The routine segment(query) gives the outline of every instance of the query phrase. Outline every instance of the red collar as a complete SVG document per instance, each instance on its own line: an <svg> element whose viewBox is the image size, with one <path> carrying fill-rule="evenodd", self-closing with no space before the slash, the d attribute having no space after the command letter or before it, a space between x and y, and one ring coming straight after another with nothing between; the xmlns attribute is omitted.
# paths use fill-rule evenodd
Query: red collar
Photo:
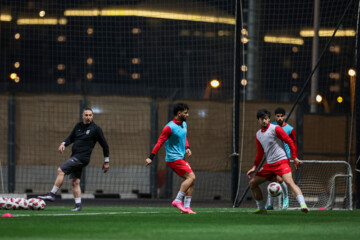
<svg viewBox="0 0 360 240"><path fill-rule="evenodd" d="M268 131L266 130L270 127L270 123L269 123L266 128L261 128L261 132L263 132Z"/></svg>
<svg viewBox="0 0 360 240"><path fill-rule="evenodd" d="M178 120L174 117L173 122L178 125L181 125L182 123L182 122Z"/></svg>

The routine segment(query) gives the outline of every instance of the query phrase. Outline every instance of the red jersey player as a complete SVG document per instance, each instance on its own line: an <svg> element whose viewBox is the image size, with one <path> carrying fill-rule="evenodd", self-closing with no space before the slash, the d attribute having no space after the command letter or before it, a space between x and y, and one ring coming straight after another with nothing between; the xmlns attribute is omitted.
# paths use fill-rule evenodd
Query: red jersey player
<svg viewBox="0 0 360 240"><path fill-rule="evenodd" d="M305 202L301 189L297 186L293 180L290 166L283 142L287 143L289 145L291 153L291 158L294 162L295 168L298 169L302 163L297 157L296 149L293 141L281 127L276 125L270 124L270 112L265 109L262 109L257 112L257 118L261 128L256 134L256 140L257 152L255 162L252 168L246 173L250 179L251 174L255 172L265 153L267 162L255 175L249 182L250 187L258 208L254 213L257 214L266 214L265 203L259 185L274 177L276 175L281 176L285 182L289 187L299 203L301 208L301 211L307 213L309 210Z"/></svg>

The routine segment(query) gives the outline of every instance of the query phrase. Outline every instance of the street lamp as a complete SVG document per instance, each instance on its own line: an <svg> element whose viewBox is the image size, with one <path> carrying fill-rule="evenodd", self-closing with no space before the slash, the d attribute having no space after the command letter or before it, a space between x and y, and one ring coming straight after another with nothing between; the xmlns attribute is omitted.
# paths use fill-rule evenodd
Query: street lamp
<svg viewBox="0 0 360 240"><path fill-rule="evenodd" d="M356 71L354 69L350 68L348 71L348 75L350 76L350 107L352 113L354 110L354 99L355 83L355 79Z"/></svg>
<svg viewBox="0 0 360 240"><path fill-rule="evenodd" d="M214 79L210 81L210 86L213 88L218 88L220 86L220 82L216 79Z"/></svg>

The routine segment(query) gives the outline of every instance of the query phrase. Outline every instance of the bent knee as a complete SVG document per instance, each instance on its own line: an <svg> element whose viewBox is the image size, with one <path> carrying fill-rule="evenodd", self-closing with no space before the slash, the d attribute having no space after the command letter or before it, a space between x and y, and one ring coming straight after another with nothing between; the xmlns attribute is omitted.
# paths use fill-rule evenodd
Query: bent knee
<svg viewBox="0 0 360 240"><path fill-rule="evenodd" d="M65 175L65 174L60 167L57 169L57 174L60 175Z"/></svg>
<svg viewBox="0 0 360 240"><path fill-rule="evenodd" d="M256 188L258 186L257 182L253 181L255 180L253 178L251 181L250 179L249 185L250 189Z"/></svg>

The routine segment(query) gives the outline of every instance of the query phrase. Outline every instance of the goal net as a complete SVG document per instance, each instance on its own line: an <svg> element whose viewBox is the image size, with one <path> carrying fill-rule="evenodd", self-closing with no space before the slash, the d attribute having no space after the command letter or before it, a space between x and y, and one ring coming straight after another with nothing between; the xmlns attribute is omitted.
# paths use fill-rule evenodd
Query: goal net
<svg viewBox="0 0 360 240"><path fill-rule="evenodd" d="M311 209L315 209L324 208L328 210L333 209L342 209L351 210L353 209L352 196L352 170L350 165L344 161L329 161L325 160L321 161L315 160L304 160L299 170L293 170L293 178L296 184L299 186L303 193L307 206ZM292 196L290 188L289 190L289 208L299 208L299 204L296 199ZM282 209L282 195L276 198L274 205L274 209ZM262 187L263 192L265 197L267 195L266 188Z"/></svg>

